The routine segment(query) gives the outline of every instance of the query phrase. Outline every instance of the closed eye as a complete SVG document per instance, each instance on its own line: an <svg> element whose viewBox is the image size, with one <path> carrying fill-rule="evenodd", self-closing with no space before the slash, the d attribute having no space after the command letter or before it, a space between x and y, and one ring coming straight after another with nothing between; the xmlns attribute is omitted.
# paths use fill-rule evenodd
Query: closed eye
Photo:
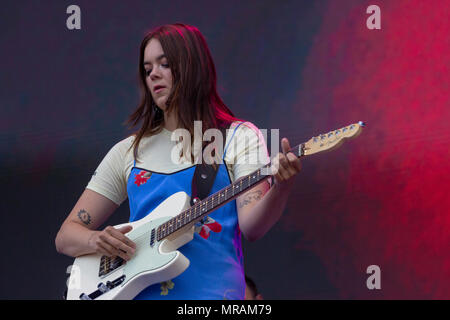
<svg viewBox="0 0 450 320"><path fill-rule="evenodd" d="M145 72L146 76L149 76L152 71L152 69L147 69ZM161 64L161 66L165 68L169 68L169 64Z"/></svg>

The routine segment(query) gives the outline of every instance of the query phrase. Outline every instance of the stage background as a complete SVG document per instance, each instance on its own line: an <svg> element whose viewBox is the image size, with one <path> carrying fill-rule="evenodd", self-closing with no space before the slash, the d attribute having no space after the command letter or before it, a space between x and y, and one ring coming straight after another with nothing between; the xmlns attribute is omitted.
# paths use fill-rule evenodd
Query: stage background
<svg viewBox="0 0 450 320"><path fill-rule="evenodd" d="M95 169L110 148L130 132L121 125L138 103L137 70L139 43L148 29L166 23L181 22L197 26L207 39L217 68L219 94L236 115L266 129L276 128L295 145L321 133L362 120L368 124L362 135L333 152L305 158L287 207L280 221L265 237L254 243L244 242L245 268L266 299L450 299L449 176L449 2L444 0L422 1L417 0L261 1L78 1L2 1L0 13L0 46L1 58L0 87L0 165L2 262L0 268L0 299L59 299L65 287L66 269L73 259L57 254L53 241L61 224L81 194ZM66 9L71 3L81 7L81 30L68 30ZM368 5L377 4L381 10L381 30L369 30L366 25ZM378 265L381 270L381 290L369 290L366 285L369 265ZM128 205L126 201L108 222L112 225L128 219Z"/></svg>

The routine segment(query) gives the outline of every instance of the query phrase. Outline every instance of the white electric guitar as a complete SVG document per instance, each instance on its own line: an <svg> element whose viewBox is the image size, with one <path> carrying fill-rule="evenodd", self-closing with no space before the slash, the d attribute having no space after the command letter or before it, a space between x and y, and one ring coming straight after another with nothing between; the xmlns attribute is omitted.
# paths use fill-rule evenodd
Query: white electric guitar
<svg viewBox="0 0 450 320"><path fill-rule="evenodd" d="M269 178L268 171L269 164L238 180L205 199L190 206L190 198L185 192L177 192L165 200L149 214L140 220L115 226L117 228L130 224L133 228L126 236L136 244L136 251L130 260L126 261L119 257L109 257L98 254L92 254L81 256L75 259L68 282L67 300L118 299L132 299L144 289L150 285L170 280L181 274L189 265L189 260L181 253L177 249L193 239L195 224L216 209L231 201L249 189ZM347 138L357 137L365 123L360 122L337 130L314 137L305 143L298 145L290 150L299 157L337 148Z"/></svg>

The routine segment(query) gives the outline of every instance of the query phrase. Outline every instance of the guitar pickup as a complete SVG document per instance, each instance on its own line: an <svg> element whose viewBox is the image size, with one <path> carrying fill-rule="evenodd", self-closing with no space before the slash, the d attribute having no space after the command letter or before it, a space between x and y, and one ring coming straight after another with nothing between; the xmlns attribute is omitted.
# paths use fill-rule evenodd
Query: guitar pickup
<svg viewBox="0 0 450 320"><path fill-rule="evenodd" d="M155 242L155 229L152 229L151 233L150 242L150 246L153 247Z"/></svg>

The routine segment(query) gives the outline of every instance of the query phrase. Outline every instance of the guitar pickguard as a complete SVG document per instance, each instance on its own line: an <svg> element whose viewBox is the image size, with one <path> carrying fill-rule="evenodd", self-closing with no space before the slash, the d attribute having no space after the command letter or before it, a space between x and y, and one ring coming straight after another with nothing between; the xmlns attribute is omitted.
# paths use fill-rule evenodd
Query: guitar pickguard
<svg viewBox="0 0 450 320"><path fill-rule="evenodd" d="M156 269L164 268L169 263L177 256L177 252L172 251L172 252L165 253L160 250L161 242L156 241L152 246L150 242L152 230L156 229L161 224L168 220L168 218L161 218L152 221L133 230L127 235L136 245L136 250L132 259L125 264L123 273L126 277L123 285L138 275L145 272L150 272Z"/></svg>

